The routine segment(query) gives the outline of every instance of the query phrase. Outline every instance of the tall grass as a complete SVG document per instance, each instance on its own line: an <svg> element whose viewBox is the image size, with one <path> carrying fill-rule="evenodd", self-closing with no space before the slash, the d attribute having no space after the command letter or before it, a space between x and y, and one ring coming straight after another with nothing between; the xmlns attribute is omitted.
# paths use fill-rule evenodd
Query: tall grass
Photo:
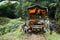
<svg viewBox="0 0 60 40"><path fill-rule="evenodd" d="M1 21L2 24L0 24L0 35L3 35L9 32L13 32L14 31L18 28L20 24L20 20L18 19L6 19L10 21L8 23L7 21L7 25L5 20L3 21L5 21L4 25L2 25L3 23ZM1 18L3 19L5 18Z"/></svg>

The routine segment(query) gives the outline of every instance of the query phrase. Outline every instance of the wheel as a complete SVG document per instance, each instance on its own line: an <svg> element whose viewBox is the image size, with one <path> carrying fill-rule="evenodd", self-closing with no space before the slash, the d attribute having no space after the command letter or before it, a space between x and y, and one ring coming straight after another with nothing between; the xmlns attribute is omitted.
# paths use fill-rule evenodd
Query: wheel
<svg viewBox="0 0 60 40"><path fill-rule="evenodd" d="M25 28L25 34L29 33L28 32L27 28L26 30Z"/></svg>
<svg viewBox="0 0 60 40"><path fill-rule="evenodd" d="M45 33L46 32L43 26L42 28L42 32Z"/></svg>

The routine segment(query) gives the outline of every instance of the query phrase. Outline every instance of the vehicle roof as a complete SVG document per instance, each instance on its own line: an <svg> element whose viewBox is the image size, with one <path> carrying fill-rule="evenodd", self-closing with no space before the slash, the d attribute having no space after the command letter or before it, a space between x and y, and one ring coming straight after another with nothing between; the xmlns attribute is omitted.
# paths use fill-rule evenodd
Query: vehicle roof
<svg viewBox="0 0 60 40"><path fill-rule="evenodd" d="M46 9L48 7L36 5L34 5L29 7L26 9L36 8L34 7L45 8Z"/></svg>

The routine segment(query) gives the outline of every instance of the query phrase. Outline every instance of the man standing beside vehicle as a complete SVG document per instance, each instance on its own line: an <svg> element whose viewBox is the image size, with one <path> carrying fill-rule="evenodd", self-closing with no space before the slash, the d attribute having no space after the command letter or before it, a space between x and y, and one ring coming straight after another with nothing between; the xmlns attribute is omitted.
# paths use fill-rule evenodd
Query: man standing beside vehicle
<svg viewBox="0 0 60 40"><path fill-rule="evenodd" d="M20 31L24 31L24 29L26 25L23 21L20 25Z"/></svg>
<svg viewBox="0 0 60 40"><path fill-rule="evenodd" d="M51 22L49 28L50 26L50 33L51 35L54 27L53 21L52 24Z"/></svg>
<svg viewBox="0 0 60 40"><path fill-rule="evenodd" d="M45 19L45 26L47 31L48 31L49 23L49 19L47 19L49 18Z"/></svg>

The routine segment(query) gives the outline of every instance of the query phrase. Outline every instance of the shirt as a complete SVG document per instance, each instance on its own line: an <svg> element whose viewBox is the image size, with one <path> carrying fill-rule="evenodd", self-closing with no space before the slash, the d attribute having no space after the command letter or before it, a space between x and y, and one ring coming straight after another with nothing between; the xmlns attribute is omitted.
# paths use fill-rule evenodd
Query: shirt
<svg viewBox="0 0 60 40"><path fill-rule="evenodd" d="M50 29L53 29L54 25L55 24L50 24Z"/></svg>
<svg viewBox="0 0 60 40"><path fill-rule="evenodd" d="M23 22L21 25L20 23L20 28L23 28L25 24Z"/></svg>

